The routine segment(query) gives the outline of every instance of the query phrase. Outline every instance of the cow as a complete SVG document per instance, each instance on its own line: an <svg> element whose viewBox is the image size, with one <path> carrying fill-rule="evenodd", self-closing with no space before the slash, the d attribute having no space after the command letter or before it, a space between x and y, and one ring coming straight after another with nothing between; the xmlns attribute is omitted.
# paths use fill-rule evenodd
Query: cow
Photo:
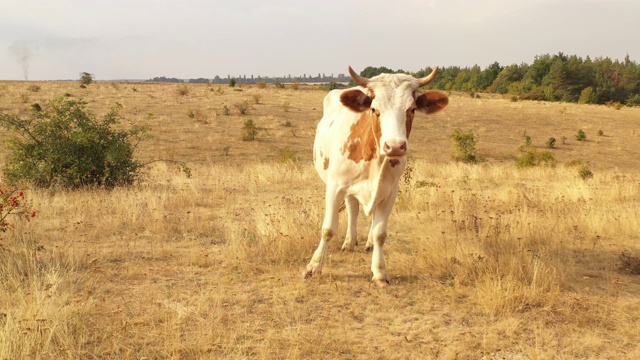
<svg viewBox="0 0 640 360"><path fill-rule="evenodd" d="M373 273L372 282L381 287L387 287L389 282L384 259L383 248L387 234L387 223L398 193L399 180L406 166L409 149L408 141L416 110L432 115L449 105L446 93L434 90L420 91L421 87L431 82L437 74L438 66L428 76L419 79L405 74L380 74L369 79L359 75L349 66L350 76L358 86L342 90L333 90L325 96L323 106L323 115L317 127L313 150L313 162L318 173L326 185L325 198L325 212L319 244L306 268L304 278L320 275L326 259L328 245L338 231L338 216L342 206L346 207L348 221L346 236L341 250L353 251L357 241L357 218L362 204L365 215L372 218L365 249L372 252L371 269Z"/></svg>

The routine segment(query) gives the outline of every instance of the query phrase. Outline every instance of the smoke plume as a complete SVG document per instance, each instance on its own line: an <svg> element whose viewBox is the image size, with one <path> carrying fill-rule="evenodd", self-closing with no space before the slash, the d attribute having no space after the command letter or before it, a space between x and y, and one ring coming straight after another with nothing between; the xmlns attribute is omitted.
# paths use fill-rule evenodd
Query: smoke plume
<svg viewBox="0 0 640 360"><path fill-rule="evenodd" d="M22 68L25 81L28 80L29 65L32 53L29 47L25 44L21 42L14 42L9 46L8 50L11 55L15 58Z"/></svg>

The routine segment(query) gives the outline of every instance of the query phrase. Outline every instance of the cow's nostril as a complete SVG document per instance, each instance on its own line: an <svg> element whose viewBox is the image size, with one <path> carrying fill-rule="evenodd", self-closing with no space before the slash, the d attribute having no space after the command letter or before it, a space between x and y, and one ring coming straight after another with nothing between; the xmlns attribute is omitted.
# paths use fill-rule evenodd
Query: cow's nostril
<svg viewBox="0 0 640 360"><path fill-rule="evenodd" d="M385 141L384 146L383 148L385 152L389 152L391 149L391 148Z"/></svg>
<svg viewBox="0 0 640 360"><path fill-rule="evenodd" d="M401 151L406 151L407 147L406 142L403 142L403 143L400 148Z"/></svg>

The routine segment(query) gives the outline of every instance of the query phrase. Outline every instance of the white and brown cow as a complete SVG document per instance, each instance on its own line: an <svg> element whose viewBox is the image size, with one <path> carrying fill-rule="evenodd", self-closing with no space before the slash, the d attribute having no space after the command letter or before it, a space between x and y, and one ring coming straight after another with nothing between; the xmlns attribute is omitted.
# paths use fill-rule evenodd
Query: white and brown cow
<svg viewBox="0 0 640 360"><path fill-rule="evenodd" d="M406 156L409 150L409 138L416 109L430 115L441 110L449 104L447 95L438 91L419 91L421 87L432 81L437 73L437 67L426 77L419 79L403 74L382 74L368 79L358 75L349 67L350 76L360 86L344 90L333 90L324 98L324 114L317 127L313 156L315 167L326 186L325 201L325 214L322 226L320 243L306 269L305 278L320 274L326 258L328 244L337 232L340 205L345 201L348 217L347 234L341 250L352 250L357 243L357 217L361 203L367 216L372 215L372 221L365 250L373 250L371 267L373 274L372 281L383 287L388 284L383 248L387 234L387 223L398 192L398 183L406 164Z"/></svg>

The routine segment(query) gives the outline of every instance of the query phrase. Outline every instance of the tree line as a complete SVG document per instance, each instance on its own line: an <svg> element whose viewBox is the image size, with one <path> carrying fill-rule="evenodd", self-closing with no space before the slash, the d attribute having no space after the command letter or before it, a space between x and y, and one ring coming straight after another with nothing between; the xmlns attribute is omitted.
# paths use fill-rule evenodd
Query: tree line
<svg viewBox="0 0 640 360"><path fill-rule="evenodd" d="M599 57L592 60L588 55L585 59L575 55L568 56L560 52L554 55L547 54L536 56L532 64L514 64L504 67L496 61L483 69L478 65L463 68L457 66L441 67L435 80L429 84L427 88L448 91L460 91L474 94L481 92L503 94L512 94L515 99L573 102L592 104L618 103L630 106L640 106L640 66L627 55L623 61L613 60L608 57ZM278 84L299 82L308 83L349 83L355 85L346 74L309 76L305 73L303 76L257 77L244 75L233 77L229 75L225 78L217 76L211 79L204 78L192 79L185 82L201 83L228 84L232 79L239 84L274 83ZM359 75L370 78L381 73L407 73L419 78L428 75L433 69L428 67L412 73L401 70L393 70L383 66L379 67L368 66ZM184 79L157 77L148 81L185 83Z"/></svg>
<svg viewBox="0 0 640 360"><path fill-rule="evenodd" d="M623 61L613 60L607 57L600 57L592 60L588 56L584 59L575 55L568 56L560 52L554 55L549 54L537 56L532 64L514 64L505 67L496 62L482 69L478 66L468 67L441 67L435 80L429 84L428 88L448 91L481 92L509 94L521 99L572 102L598 104L616 102L630 106L640 106L640 66L627 55ZM412 74L417 77L427 76L433 68L426 68Z"/></svg>
<svg viewBox="0 0 640 360"><path fill-rule="evenodd" d="M301 76L291 76L291 75L276 77L254 76L240 75L236 77L229 75L223 78L217 75L213 78L202 78L183 80L184 79L161 77L155 77L147 81L152 82L195 83L228 84L232 79L238 84L256 84L261 82L268 83L315 83L348 82L352 79L348 76L350 75L340 74L336 76L321 74L320 73L316 76L304 74Z"/></svg>

